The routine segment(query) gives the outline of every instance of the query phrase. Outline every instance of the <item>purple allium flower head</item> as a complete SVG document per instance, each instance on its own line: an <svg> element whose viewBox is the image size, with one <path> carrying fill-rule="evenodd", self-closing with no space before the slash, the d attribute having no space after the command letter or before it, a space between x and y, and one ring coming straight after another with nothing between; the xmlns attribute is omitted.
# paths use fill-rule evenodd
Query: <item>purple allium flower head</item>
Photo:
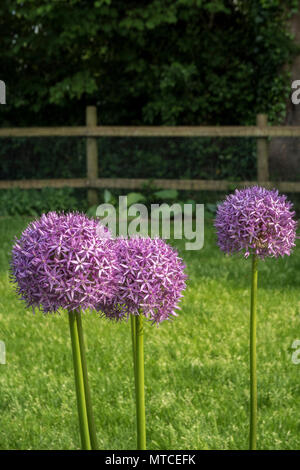
<svg viewBox="0 0 300 470"><path fill-rule="evenodd" d="M16 289L28 306L41 308L45 312L55 312L59 307L71 310L79 308L84 309L98 309L114 296L117 288L118 276L118 265L115 253L114 242L105 226L99 229L98 222L80 213L59 214L51 212L30 224L15 243L12 252L12 280L17 284Z"/></svg>
<svg viewBox="0 0 300 470"><path fill-rule="evenodd" d="M119 320L131 314L136 315L142 314L154 323L158 324L162 321L169 318L173 315L178 316L175 312L185 287L185 281L187 277L184 271L185 266L175 249L174 249L159 238L152 239L148 237L135 237L127 239L121 238L116 240L116 247L121 273L118 295L114 300L112 305L107 305L104 312L107 317Z"/></svg>
<svg viewBox="0 0 300 470"><path fill-rule="evenodd" d="M297 222L294 219L295 212L292 209L292 203L288 201L286 195L279 195L278 190L268 190L262 187L256 186L249 188L240 190L236 190L234 194L227 196L224 202L218 206L215 222L215 226L217 230L218 244L221 250L230 254L238 252L244 251L244 256L248 257L250 253L257 254L260 258L290 255L291 250L295 243Z"/></svg>

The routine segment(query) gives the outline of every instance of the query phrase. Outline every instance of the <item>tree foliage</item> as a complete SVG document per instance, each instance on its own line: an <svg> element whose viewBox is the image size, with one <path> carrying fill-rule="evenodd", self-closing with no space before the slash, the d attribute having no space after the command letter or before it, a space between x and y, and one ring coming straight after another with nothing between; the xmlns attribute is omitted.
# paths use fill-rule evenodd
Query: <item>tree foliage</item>
<svg viewBox="0 0 300 470"><path fill-rule="evenodd" d="M271 120L276 121L282 116L289 87L285 66L293 56L295 48L285 25L289 15L296 9L298 2L294 0L157 0L148 1L117 0L2 0L0 7L1 60L0 77L7 85L7 105L1 108L3 125L12 124L81 124L84 119L84 109L87 104L97 104L102 124L253 124L257 112L267 112Z"/></svg>

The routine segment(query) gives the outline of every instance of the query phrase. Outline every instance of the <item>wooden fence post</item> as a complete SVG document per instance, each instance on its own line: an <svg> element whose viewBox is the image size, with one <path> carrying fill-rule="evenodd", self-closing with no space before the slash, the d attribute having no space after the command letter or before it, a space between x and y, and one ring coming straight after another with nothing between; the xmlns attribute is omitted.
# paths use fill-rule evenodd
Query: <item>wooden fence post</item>
<svg viewBox="0 0 300 470"><path fill-rule="evenodd" d="M267 136L262 138L257 138L257 179L258 183L264 183L269 181L269 175L268 152L268 140ZM266 114L257 114L256 121L256 125L259 127L267 127L268 123L268 119Z"/></svg>
<svg viewBox="0 0 300 470"><path fill-rule="evenodd" d="M86 144L86 156L87 172L87 176L88 180L98 179L98 158L97 139L95 138L88 137ZM94 106L86 106L86 126L97 126L97 108ZM98 193L96 189L88 189L87 195L88 201L89 206L98 205Z"/></svg>

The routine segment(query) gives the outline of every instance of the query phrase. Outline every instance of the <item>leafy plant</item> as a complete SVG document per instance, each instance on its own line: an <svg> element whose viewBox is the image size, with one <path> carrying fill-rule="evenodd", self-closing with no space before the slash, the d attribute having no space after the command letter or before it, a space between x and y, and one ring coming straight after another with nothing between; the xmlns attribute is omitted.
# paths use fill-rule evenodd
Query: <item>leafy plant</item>
<svg viewBox="0 0 300 470"><path fill-rule="evenodd" d="M178 192L179 191L170 189L171 190L162 190L154 192L153 194L155 197L156 198L160 200L168 200L168 201L172 200L176 200L178 196Z"/></svg>
<svg viewBox="0 0 300 470"><path fill-rule="evenodd" d="M40 190L26 190L15 188L17 189L1 190L0 193L0 216L14 215L23 215L38 216L44 212L55 211L71 211L82 210L86 207L86 203L83 202L75 197L75 190L68 188L58 189L48 188L44 188Z"/></svg>
<svg viewBox="0 0 300 470"><path fill-rule="evenodd" d="M130 206L130 205L146 201L146 197L142 194L140 193L132 192L128 194L127 195L127 205Z"/></svg>
<svg viewBox="0 0 300 470"><path fill-rule="evenodd" d="M124 2L120 0L54 2L3 0L0 7L0 27L2 35L2 80L13 84L13 100L8 95L7 104L3 110L4 121L14 123L16 110L18 110L18 122L42 125L51 124L82 123L85 105L97 102L101 104L101 123L106 124L231 124L253 124L257 112L267 112L272 122L282 119L290 85L286 66L296 54L296 49L286 25L289 18L298 8L297 0L219 0L196 1L188 0L153 0L146 2Z"/></svg>

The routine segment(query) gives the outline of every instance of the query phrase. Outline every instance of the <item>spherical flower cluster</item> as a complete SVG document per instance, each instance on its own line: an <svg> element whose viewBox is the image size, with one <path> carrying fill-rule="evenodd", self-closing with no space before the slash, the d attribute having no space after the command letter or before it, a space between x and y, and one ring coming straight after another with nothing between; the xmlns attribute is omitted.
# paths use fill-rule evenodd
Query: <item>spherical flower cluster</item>
<svg viewBox="0 0 300 470"><path fill-rule="evenodd" d="M295 246L296 230L297 224L293 217L295 213L292 209L292 203L290 203L285 195L279 195L278 190L268 190L261 187L256 186L241 190L236 190L234 194L228 196L223 203L218 206L215 222L215 226L217 230L218 244L221 250L230 254L237 252L244 252L244 256L247 257L252 253L257 255L263 259L266 257L276 257L290 254L292 247Z"/></svg>
<svg viewBox="0 0 300 470"><path fill-rule="evenodd" d="M142 314L154 323L159 323L173 315L177 316L175 310L179 308L178 303L186 286L185 281L187 276L184 272L185 266L175 250L161 239L136 237L128 239L116 239L116 245L117 255L121 271L121 277L117 295L111 305L107 304L104 311L107 317L117 319L125 318L130 314L137 315Z"/></svg>
<svg viewBox="0 0 300 470"><path fill-rule="evenodd" d="M54 312L61 307L71 311L79 308L83 310L100 308L116 294L118 280L118 266L114 246L114 241L110 238L109 233L104 227L99 230L99 223L79 213L62 214L50 213L31 223L15 243L12 253L12 279L17 285L16 289L28 306L41 308L45 312Z"/></svg>

